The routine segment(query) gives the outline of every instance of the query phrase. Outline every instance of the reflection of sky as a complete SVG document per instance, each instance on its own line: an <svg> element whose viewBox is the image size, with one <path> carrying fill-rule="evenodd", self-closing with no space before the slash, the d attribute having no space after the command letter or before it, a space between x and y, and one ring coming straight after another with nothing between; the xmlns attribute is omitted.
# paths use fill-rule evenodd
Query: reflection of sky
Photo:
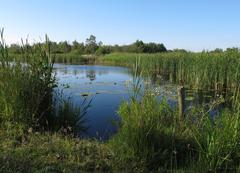
<svg viewBox="0 0 240 173"><path fill-rule="evenodd" d="M131 74L127 68L119 67L108 66L88 65L71 65L55 64L56 77L59 85L58 89L63 90L64 96L71 96L73 102L77 105L81 105L84 99L83 94L89 94L88 98L89 102L92 98L91 106L86 115L87 124L86 124L89 128L86 134L81 135L88 137L92 137L106 139L108 138L117 131L117 127L112 122L120 119L119 118L116 111L123 100L129 100L131 93L131 86L130 82L133 78ZM151 84L150 88L151 88L158 93L153 93L153 95L158 95L158 99L166 98L168 102L172 108L177 108L177 86L169 84L157 85ZM187 90L186 93L186 104L188 108L194 105L202 105L202 103L209 103L210 101L209 93L200 95L193 91ZM213 110L210 114L217 114L213 111L217 110Z"/></svg>
<svg viewBox="0 0 240 173"><path fill-rule="evenodd" d="M83 135L93 137L106 139L111 135L116 132L117 128L113 125L113 121L119 119L116 113L120 104L122 100L128 100L130 95L129 93L129 89L126 85L126 81L130 81L132 77L126 68L119 67L101 66L72 65L67 65L55 64L56 77L59 85L59 89L63 89L64 94L71 97L76 105L81 105L84 99L82 95L84 93L89 93L89 100L92 99L91 106L86 115L87 125L89 128L87 132L88 133ZM67 85L69 87L63 87Z"/></svg>

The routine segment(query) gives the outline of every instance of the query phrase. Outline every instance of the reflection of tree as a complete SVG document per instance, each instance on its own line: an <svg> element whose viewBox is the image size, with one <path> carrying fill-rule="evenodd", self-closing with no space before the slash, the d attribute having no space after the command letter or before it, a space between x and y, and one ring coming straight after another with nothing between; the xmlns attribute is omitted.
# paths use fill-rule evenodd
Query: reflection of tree
<svg viewBox="0 0 240 173"><path fill-rule="evenodd" d="M79 70L75 69L74 68L73 72L75 76L79 74Z"/></svg>
<svg viewBox="0 0 240 173"><path fill-rule="evenodd" d="M68 69L66 68L64 68L63 71L64 74L68 74Z"/></svg>
<svg viewBox="0 0 240 173"><path fill-rule="evenodd" d="M110 72L107 70L100 70L98 73L98 75L102 75L107 74Z"/></svg>
<svg viewBox="0 0 240 173"><path fill-rule="evenodd" d="M92 81L96 79L96 75L94 70L87 70L86 73L86 77L90 79Z"/></svg>

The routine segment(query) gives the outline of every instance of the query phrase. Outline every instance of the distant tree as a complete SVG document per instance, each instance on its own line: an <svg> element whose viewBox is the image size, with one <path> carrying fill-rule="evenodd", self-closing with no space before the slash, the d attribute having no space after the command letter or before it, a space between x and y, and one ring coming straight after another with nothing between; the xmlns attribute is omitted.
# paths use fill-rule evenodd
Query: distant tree
<svg viewBox="0 0 240 173"><path fill-rule="evenodd" d="M166 52L167 51L166 47L162 44L158 44L154 43L151 42L151 43L146 44L144 52L147 53L155 53Z"/></svg>
<svg viewBox="0 0 240 173"><path fill-rule="evenodd" d="M11 53L16 54L20 54L21 52L21 47L17 44L11 44L8 50L10 54Z"/></svg>
<svg viewBox="0 0 240 173"><path fill-rule="evenodd" d="M103 46L103 42L101 41L99 41L98 45L99 47Z"/></svg>
<svg viewBox="0 0 240 173"><path fill-rule="evenodd" d="M79 48L79 44L75 39L72 43L72 50L75 50Z"/></svg>
<svg viewBox="0 0 240 173"><path fill-rule="evenodd" d="M84 54L85 48L84 43L80 43L75 40L75 41L72 42L72 50L70 50L74 53L79 54Z"/></svg>
<svg viewBox="0 0 240 173"><path fill-rule="evenodd" d="M240 49L238 48L235 47L231 48L227 48L226 51L228 53L239 53L240 51Z"/></svg>
<svg viewBox="0 0 240 173"><path fill-rule="evenodd" d="M109 46L102 46L98 48L96 52L97 55L102 55L111 53L111 47Z"/></svg>
<svg viewBox="0 0 240 173"><path fill-rule="evenodd" d="M145 45L143 41L142 40L138 40L134 43L133 43L132 47L132 51L136 53L143 53L145 49Z"/></svg>
<svg viewBox="0 0 240 173"><path fill-rule="evenodd" d="M85 53L90 54L94 54L98 48L97 42L96 41L96 37L94 35L90 35L90 37L86 39L86 42Z"/></svg>
<svg viewBox="0 0 240 173"><path fill-rule="evenodd" d="M51 42L50 40L50 48L52 53L63 53L59 50L58 45L56 42Z"/></svg>
<svg viewBox="0 0 240 173"><path fill-rule="evenodd" d="M218 53L222 53L224 51L222 49L218 48L217 48L211 52Z"/></svg>
<svg viewBox="0 0 240 173"><path fill-rule="evenodd" d="M71 45L67 43L69 42L65 41L64 42L60 42L58 45L59 51L63 53L69 53L71 50Z"/></svg>
<svg viewBox="0 0 240 173"><path fill-rule="evenodd" d="M173 49L173 53L174 52L187 53L188 51L184 49Z"/></svg>

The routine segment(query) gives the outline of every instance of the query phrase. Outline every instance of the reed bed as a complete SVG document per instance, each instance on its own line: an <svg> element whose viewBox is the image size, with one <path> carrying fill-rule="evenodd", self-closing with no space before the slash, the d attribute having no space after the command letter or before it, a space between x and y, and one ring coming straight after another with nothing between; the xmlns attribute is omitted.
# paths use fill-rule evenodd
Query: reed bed
<svg viewBox="0 0 240 173"><path fill-rule="evenodd" d="M200 53L180 52L174 52L154 54L140 54L118 53L107 55L101 58L101 61L107 63L132 67L138 58L140 61L140 66L144 74L152 76L153 79L158 79L167 80L171 82L179 84L180 81L191 88L196 89L217 90L226 91L224 92L233 91L239 87L240 77L240 52L236 50L226 51L227 52L217 53L204 52Z"/></svg>
<svg viewBox="0 0 240 173"><path fill-rule="evenodd" d="M179 124L178 115L177 111L169 107L168 103L164 99L159 101L155 96L144 95L140 100L133 99L129 102L125 102L120 106L119 113L121 120L119 132L110 140L109 145L117 156L115 158L117 163L121 163L117 167L135 172L180 172L181 169L184 172L238 172L240 168L240 111L232 111L225 109L217 114L213 118L204 108L198 107L194 107L194 111L187 113L184 121Z"/></svg>
<svg viewBox="0 0 240 173"><path fill-rule="evenodd" d="M23 44L21 48L22 53L18 57L14 57L9 56L7 46L5 43L3 36L3 30L0 30L1 35L0 48L0 130L3 130L11 136L20 136L25 134L29 129L32 131L69 131L74 134L76 134L83 130L84 115L87 107L82 109L79 105L74 105L70 99L65 100L63 96L57 97L58 101L55 100L57 93L55 89L57 86L53 69L53 64L54 60L50 48L49 41L47 37L45 44L36 44L33 46L28 46L28 43Z"/></svg>

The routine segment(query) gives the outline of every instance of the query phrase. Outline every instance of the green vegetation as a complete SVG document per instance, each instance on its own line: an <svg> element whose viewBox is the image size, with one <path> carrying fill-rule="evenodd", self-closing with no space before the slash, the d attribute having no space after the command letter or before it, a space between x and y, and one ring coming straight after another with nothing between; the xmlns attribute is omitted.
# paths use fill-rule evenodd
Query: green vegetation
<svg viewBox="0 0 240 173"><path fill-rule="evenodd" d="M55 57L58 63L59 62L68 62L72 63L72 59L77 63L81 62L85 62L83 54L84 55L88 57L93 57L101 55L103 55L116 52L121 52L142 53L153 53L166 52L167 50L163 44L151 43L144 43L143 41L139 40L131 44L127 45L123 45L121 46L117 45L111 46L113 45L103 45L102 41L98 42L97 42L96 38L94 35L90 35L90 37L86 39L85 43L80 43L76 41L76 40L71 43L64 41L58 43L49 41L49 45L51 48L51 53L56 56ZM9 54L14 58L18 57L22 52L21 46L17 44L11 44L9 48L8 49ZM32 45L28 45L28 47L33 47L36 45L34 44ZM35 44L39 46L39 43ZM78 61L75 60L78 59Z"/></svg>
<svg viewBox="0 0 240 173"><path fill-rule="evenodd" d="M123 103L120 108L119 113L122 118L121 127L118 133L109 142L103 143L95 141L88 141L74 138L70 136L65 136L54 134L31 132L26 133L17 139L1 133L0 138L0 159L2 164L0 164L0 171L5 172L105 172L117 172L121 171L126 172L199 172L239 172L240 146L239 126L240 120L240 113L225 111L222 113L213 121L208 114L188 114L189 119L187 119L183 127L179 127L176 112L171 109L165 100L159 101L155 98L146 95L139 101L132 99L130 103ZM196 115L198 115L197 120L190 117L196 118Z"/></svg>
<svg viewBox="0 0 240 173"><path fill-rule="evenodd" d="M139 54L119 53L107 55L102 57L101 61L115 65L121 65L130 67L135 71L135 63L138 61L137 65L143 75L150 76L153 81L167 81L186 86L191 89L196 89L200 91L212 91L216 92L218 96L212 98L212 102L207 107L194 107L185 112L185 120L182 122L164 100L159 102L152 96L145 95L139 102L135 98L129 103L123 103L119 110L119 113L122 119L119 132L110 142L113 146L113 150L119 155L118 161L126 165L133 162L133 169L137 169L142 166L142 169L163 171L170 170L180 170L198 172L206 172L210 171L215 172L237 172L240 165L240 140L239 129L240 125L239 96L239 84L240 54L238 49L229 49L224 52L204 52L200 53L180 52L175 52L156 54ZM233 107L229 110L225 108L213 117L209 113L216 104L219 104L231 100ZM138 164L134 164L136 160Z"/></svg>
<svg viewBox="0 0 240 173"><path fill-rule="evenodd" d="M147 172L152 170L165 171L169 170L176 171L180 170L194 172L224 172L226 171L235 172L239 169L240 163L240 112L225 110L218 114L213 119L210 115L208 111L201 111L200 107L186 114L186 118L183 125L180 124L176 111L172 110L164 99L161 102L152 96L146 95L139 101L134 99L129 103L123 103L119 109L119 113L122 119L120 126L121 127L117 135L109 142L112 149L117 155L116 162L122 163L122 167L128 165L127 169L131 169L137 172L141 170Z"/></svg>
<svg viewBox="0 0 240 173"><path fill-rule="evenodd" d="M0 134L0 172L3 173L61 173L94 172L112 172L112 164L111 159L112 155L109 149L105 145L100 143L96 141L90 141L75 139L71 137L66 137L55 134L50 134L46 133L42 134L35 133L31 133L24 136L18 140L10 138L1 133Z"/></svg>
<svg viewBox="0 0 240 173"><path fill-rule="evenodd" d="M53 70L52 55L51 57L48 37L45 44L37 44L32 47L27 44L21 47L21 55L25 63L21 63L20 59L16 59L13 61L9 57L7 47L3 38L3 31L1 31L0 54L1 52L0 61L0 129L4 129L10 136L20 136L30 129L37 131L57 131L69 124L74 129L73 119L74 120L82 121L84 117L82 116L85 111L79 110L69 101L60 102L61 98L58 99L61 104L57 106L54 101L53 96L54 95L53 90L56 86L55 76ZM79 126L81 123L75 125Z"/></svg>
<svg viewBox="0 0 240 173"><path fill-rule="evenodd" d="M3 38L0 47L1 56L0 63L0 118L1 122L0 127L4 129L10 133L15 132L19 134L23 134L28 128L41 129L45 129L51 125L52 97L53 88L55 87L55 80L52 74L53 65L50 58L46 47L42 47L41 45L37 45L33 48L26 47L22 47L23 55L25 60L27 64L22 64L18 61L9 61L9 60Z"/></svg>
<svg viewBox="0 0 240 173"><path fill-rule="evenodd" d="M140 41L126 47L106 46L96 42L96 38L91 35L84 45L74 42L72 46L65 42L57 44L51 42L46 38L46 44L25 45L20 47L16 44L8 49L3 39L3 33L1 30L0 55L0 172L102 172L209 172L240 172L240 96L239 91L240 71L240 54L238 49L218 50L211 52L194 53L178 50L168 53L162 44L146 44ZM113 49L126 52L137 52L135 53L115 53L98 57L97 62L133 67L134 75L134 91L133 96L129 102L122 102L118 112L122 120L119 124L119 132L108 141L104 143L97 141L76 138L77 132L85 130L84 123L84 115L87 108L82 109L75 105L71 101L60 98L55 102L53 89L57 86L53 72L53 58L58 56L71 64L73 59L79 60L80 50L90 55L80 55L87 60L96 61L92 54L100 55L115 52ZM177 111L169 105L166 99L160 99L149 94L148 87L140 98L137 94L141 90L139 74L152 77L152 81L167 81L187 86L188 88L202 90L214 90L219 96L214 98L207 107L203 106L189 108L185 112L183 121L179 119ZM221 104L227 99L231 101L231 109L224 107L214 116L210 116L210 109ZM56 53L52 57L53 49ZM154 54L156 52L167 52Z"/></svg>
<svg viewBox="0 0 240 173"><path fill-rule="evenodd" d="M132 68L136 61L139 60L139 65L145 75L150 76L154 81L159 80L169 81L178 84L179 80L190 88L195 89L219 90L227 92L230 91L234 91L239 88L240 74L240 53L238 49L230 49L226 51L221 53L211 52L193 53L189 52L174 52L154 54L138 54L120 53L110 54L99 58L102 62L111 64L116 65L120 65L127 66Z"/></svg>
<svg viewBox="0 0 240 173"><path fill-rule="evenodd" d="M187 132L177 129L177 119L175 112L173 112L166 101L159 102L154 98L150 96L145 96L140 102L133 100L129 103L123 103L120 108L119 113L122 119L120 132L109 142L112 144L112 149L116 152L119 157L120 163L123 162L125 166L132 162L135 162L136 168L142 165L142 169L155 170L172 170L176 168L181 168L184 164L185 166L195 157L190 157L194 152L195 144Z"/></svg>

